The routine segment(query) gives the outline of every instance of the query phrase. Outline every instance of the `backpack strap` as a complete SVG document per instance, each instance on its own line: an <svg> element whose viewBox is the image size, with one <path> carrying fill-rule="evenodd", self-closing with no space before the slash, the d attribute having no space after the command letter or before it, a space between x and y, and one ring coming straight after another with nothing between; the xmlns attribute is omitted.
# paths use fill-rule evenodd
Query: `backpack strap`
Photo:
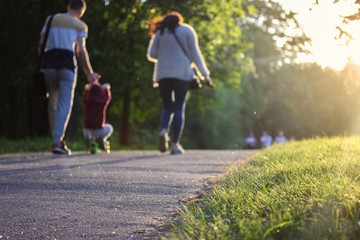
<svg viewBox="0 0 360 240"><path fill-rule="evenodd" d="M41 65L42 65L44 54L45 49L49 34L51 25L54 15L51 15L47 23L46 30L43 43L42 43L40 51L39 59L37 67L37 70L40 70Z"/></svg>

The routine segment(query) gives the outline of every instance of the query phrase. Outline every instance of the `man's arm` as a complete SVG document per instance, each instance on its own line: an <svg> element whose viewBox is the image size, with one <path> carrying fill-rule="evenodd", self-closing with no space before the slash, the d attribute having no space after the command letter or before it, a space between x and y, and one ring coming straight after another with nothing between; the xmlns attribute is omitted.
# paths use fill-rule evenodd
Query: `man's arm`
<svg viewBox="0 0 360 240"><path fill-rule="evenodd" d="M93 71L88 54L88 52L86 46L86 42L85 38L82 38L77 41L77 47L76 49L78 58L88 79L89 83L92 83L96 81L100 78L100 75L97 73Z"/></svg>

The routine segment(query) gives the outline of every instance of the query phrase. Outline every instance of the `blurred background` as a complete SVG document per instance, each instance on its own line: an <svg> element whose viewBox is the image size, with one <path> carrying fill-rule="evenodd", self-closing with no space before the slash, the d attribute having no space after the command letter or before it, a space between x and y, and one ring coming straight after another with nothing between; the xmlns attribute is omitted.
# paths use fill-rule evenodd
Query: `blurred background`
<svg viewBox="0 0 360 240"><path fill-rule="evenodd" d="M201 49L216 85L215 89L205 88L191 93L187 104L185 129L182 142L186 149L239 149L245 147L245 138L251 130L258 139L264 130L274 137L282 130L286 137L297 140L319 136L356 135L360 134L360 52L358 12L360 1L336 0L308 0L304 1L288 0L179 0L175 1L161 0L88 0L86 13L83 18L89 28L87 46L94 70L102 75L101 82L112 84L112 99L107 112L108 122L114 126L113 145L119 148L154 148L158 138L161 103L158 90L152 88L153 63L147 62L146 53L150 38L148 34L148 20L174 10L182 12L185 22L196 28ZM0 1L2 31L0 41L1 50L0 127L0 140L12 140L33 139L50 136L46 116L42 114L47 106L34 99L32 75L35 71L38 59L37 50L39 35L47 16L60 12L66 12L67 0L29 0L25 1ZM80 68L72 114L66 135L69 142L82 140L82 108L81 97L87 80Z"/></svg>

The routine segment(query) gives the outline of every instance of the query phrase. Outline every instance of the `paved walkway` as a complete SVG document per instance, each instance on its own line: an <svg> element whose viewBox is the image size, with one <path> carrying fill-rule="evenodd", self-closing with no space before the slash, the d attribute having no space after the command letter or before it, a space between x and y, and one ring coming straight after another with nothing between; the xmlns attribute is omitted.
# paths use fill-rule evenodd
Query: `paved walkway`
<svg viewBox="0 0 360 240"><path fill-rule="evenodd" d="M225 151L211 150L207 151L189 150L186 154L174 156L161 154L156 151L120 151L107 154L89 155L82 153L77 153L70 157L41 153L0 155L0 239L121 239L159 239L162 227L171 221L177 209L184 201L197 196L209 186L209 179L226 171L226 165L245 160L253 151Z"/></svg>

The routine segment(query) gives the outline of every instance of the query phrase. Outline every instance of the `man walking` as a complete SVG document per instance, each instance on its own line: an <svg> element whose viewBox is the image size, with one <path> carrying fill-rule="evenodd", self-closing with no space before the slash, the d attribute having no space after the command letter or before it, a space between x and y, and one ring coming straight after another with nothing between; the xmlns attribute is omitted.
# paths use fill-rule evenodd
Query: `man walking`
<svg viewBox="0 0 360 240"><path fill-rule="evenodd" d="M56 154L64 154L71 155L71 150L67 148L64 138L67 126L71 113L75 88L77 79L77 64L76 55L86 75L89 83L97 82L100 77L98 73L94 72L91 65L86 47L86 40L88 33L88 26L80 19L86 11L86 4L85 0L70 0L68 6L68 11L65 13L59 13L54 16L50 28L49 36L46 45L42 69L45 75L46 85L49 92L49 104L48 108L50 127L52 134L53 141L52 146L52 152ZM50 18L48 17L42 30L40 36L40 47L43 42L46 29L46 25Z"/></svg>

